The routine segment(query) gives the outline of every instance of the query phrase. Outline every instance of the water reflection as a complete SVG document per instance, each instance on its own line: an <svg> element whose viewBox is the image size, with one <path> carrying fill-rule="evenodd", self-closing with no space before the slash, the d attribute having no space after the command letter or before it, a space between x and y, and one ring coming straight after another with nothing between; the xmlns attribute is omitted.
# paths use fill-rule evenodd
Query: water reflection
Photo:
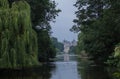
<svg viewBox="0 0 120 79"><path fill-rule="evenodd" d="M52 74L51 79L80 79L78 75L77 66L77 62L73 61L68 61L70 62L58 62L54 63L56 64L56 68L53 72L52 70Z"/></svg>
<svg viewBox="0 0 120 79"><path fill-rule="evenodd" d="M88 61L84 60L86 61L79 61L79 65L76 61L62 62L64 61L58 61L53 64L44 64L43 66L32 68L20 70L8 70L10 71L6 70L0 70L0 79L111 79L111 77L109 77L108 73L105 67L101 66L90 65L92 64L90 63L92 62Z"/></svg>
<svg viewBox="0 0 120 79"><path fill-rule="evenodd" d="M91 65L91 62L87 60L84 60L80 61L80 62L78 66L78 70L81 77L81 79L111 79L108 73L106 68L102 66Z"/></svg>
<svg viewBox="0 0 120 79"><path fill-rule="evenodd" d="M54 64L44 64L43 66L39 67L32 68L20 70L13 70L15 71L11 70L0 70L1 75L0 73L0 79L50 79L51 75L51 71L54 70L55 67Z"/></svg>

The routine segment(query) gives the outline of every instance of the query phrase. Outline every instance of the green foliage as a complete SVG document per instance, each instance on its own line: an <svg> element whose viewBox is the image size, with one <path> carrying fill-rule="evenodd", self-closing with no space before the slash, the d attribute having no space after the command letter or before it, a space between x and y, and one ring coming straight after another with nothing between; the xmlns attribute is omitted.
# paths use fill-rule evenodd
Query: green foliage
<svg viewBox="0 0 120 79"><path fill-rule="evenodd" d="M115 49L114 56L114 58L118 60L118 62L113 62L116 63L117 67L120 68L120 44L118 44Z"/></svg>
<svg viewBox="0 0 120 79"><path fill-rule="evenodd" d="M0 0L0 8L9 8L9 5L7 0Z"/></svg>
<svg viewBox="0 0 120 79"><path fill-rule="evenodd" d="M76 54L76 46L71 46L69 52L71 54Z"/></svg>
<svg viewBox="0 0 120 79"><path fill-rule="evenodd" d="M20 68L27 67L35 65L38 65L37 56L38 52L37 47L37 40L36 34L33 30L31 24L30 11L30 7L28 3L24 1L18 1L13 3L11 8L8 7L9 4L8 4L7 0L1 0L0 3L4 5L0 6L0 68Z"/></svg>
<svg viewBox="0 0 120 79"><path fill-rule="evenodd" d="M109 58L107 61L107 63L110 67L115 68L117 69L113 72L113 77L115 77L115 79L119 79L120 77L120 44L116 44L118 45L116 46L114 52Z"/></svg>
<svg viewBox="0 0 120 79"><path fill-rule="evenodd" d="M59 9L56 9L57 3L56 5L55 1L49 0L25 0L30 4L31 8L31 15L33 27L36 28L34 27L38 25L43 29L45 29L50 30L51 28L50 24L49 23L50 21L54 21L54 20L60 11Z"/></svg>
<svg viewBox="0 0 120 79"><path fill-rule="evenodd" d="M38 52L39 52L38 55L39 61L46 62L51 61L51 59L55 57L56 53L55 47L53 45L51 41L51 39L47 30L40 30L42 31L37 31L38 43L38 49L39 47Z"/></svg>
<svg viewBox="0 0 120 79"><path fill-rule="evenodd" d="M72 30L75 31L80 31L78 39L78 47L77 45L78 52L82 51L83 50L87 52L92 59L96 61L96 63L102 62L102 63L108 59L108 58L114 50L115 45L119 43L120 41L120 36L119 38L120 32L120 14L120 10L117 8L115 7L120 7L120 2L119 0L115 1L111 0L98 0L100 1L92 0L77 0L76 4L74 5L78 8L78 12L77 10L76 15L77 19L74 20L75 25L74 25Z"/></svg>
<svg viewBox="0 0 120 79"><path fill-rule="evenodd" d="M119 79L120 77L120 73L118 72L114 73L113 76L117 79Z"/></svg>
<svg viewBox="0 0 120 79"><path fill-rule="evenodd" d="M50 21L53 21L54 23L54 20L60 11L59 9L56 9L57 3L56 5L55 1L49 0L24 0L27 1L30 5L31 10L31 14L32 26L34 30L35 30L37 34L38 46L39 56L38 56L40 61L43 61L43 59L48 60L49 58L48 56L54 57L55 55L55 49L51 42L50 35L48 34L50 31L51 30ZM9 3L11 3L15 1L18 1L16 0L9 0ZM50 52L52 53L48 53L48 51ZM36 27L38 26L39 28Z"/></svg>
<svg viewBox="0 0 120 79"><path fill-rule="evenodd" d="M76 51L78 54L82 51L84 50L84 46L82 45L84 45L83 40L84 36L81 32L78 36L78 40L77 44Z"/></svg>
<svg viewBox="0 0 120 79"><path fill-rule="evenodd" d="M114 57L120 57L120 46L119 45L115 48L115 52Z"/></svg>
<svg viewBox="0 0 120 79"><path fill-rule="evenodd" d="M60 42L56 39L58 38L52 37L51 39L53 44L55 47L58 53L59 52L63 52L64 48L64 45Z"/></svg>
<svg viewBox="0 0 120 79"><path fill-rule="evenodd" d="M54 2L56 1L48 0L25 0L30 4L31 8L31 13L32 23L33 27L37 33L38 41L38 55L39 61L50 61L50 59L55 57L56 53L55 47L53 45L50 38L50 34L49 33L51 29L50 22L50 21L54 21L54 20L60 11L59 9L56 9L56 5L58 5ZM36 28L36 26L39 26L39 28Z"/></svg>
<svg viewBox="0 0 120 79"><path fill-rule="evenodd" d="M55 57L56 53L55 47L53 45L50 38L50 34L49 33L51 29L50 22L50 21L54 21L54 20L60 11L59 9L56 9L56 5L55 1L49 0L25 0L30 4L31 8L31 13L32 23L33 27L37 33L38 41L38 55L39 61L43 61L47 62L52 60L50 59L53 59ZM39 28L36 28L36 26L39 26Z"/></svg>

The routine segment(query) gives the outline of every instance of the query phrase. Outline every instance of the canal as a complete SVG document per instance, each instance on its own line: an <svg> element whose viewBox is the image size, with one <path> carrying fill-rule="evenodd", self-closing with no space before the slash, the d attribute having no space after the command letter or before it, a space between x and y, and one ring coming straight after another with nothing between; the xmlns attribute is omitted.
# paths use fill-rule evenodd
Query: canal
<svg viewBox="0 0 120 79"><path fill-rule="evenodd" d="M46 63L39 67L32 68L20 70L0 70L1 74L0 75L0 79L111 79L111 76L110 78L108 71L107 73L107 69L101 66L90 65L90 62L86 61L82 61L70 60L65 61L59 60L61 61L57 61L52 63Z"/></svg>

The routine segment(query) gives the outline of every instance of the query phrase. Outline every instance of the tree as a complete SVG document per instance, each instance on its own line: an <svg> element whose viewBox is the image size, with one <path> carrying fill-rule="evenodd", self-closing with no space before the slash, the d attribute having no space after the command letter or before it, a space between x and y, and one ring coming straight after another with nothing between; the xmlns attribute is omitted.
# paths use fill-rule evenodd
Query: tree
<svg viewBox="0 0 120 79"><path fill-rule="evenodd" d="M56 6L56 5L55 1L49 0L26 0L31 6L32 11L31 12L32 21L33 27L37 33L38 41L39 46L38 44L38 49L39 57L38 55L39 61L46 61L54 57L55 57L55 53L56 53L54 46L53 46L50 38L50 34L49 34L51 30L50 22L53 21L54 21L54 20L60 11L59 8L57 11Z"/></svg>
<svg viewBox="0 0 120 79"><path fill-rule="evenodd" d="M10 9L9 4L7 0L0 0L0 68L18 68L29 67L34 65L38 65L37 54L38 56L37 43L37 39L35 31L32 28L30 14L30 8L29 4L25 1L15 1L12 5Z"/></svg>
<svg viewBox="0 0 120 79"><path fill-rule="evenodd" d="M113 57L114 55L114 60L111 60L115 62L111 63L116 65L113 66L115 67L119 70L113 74L117 77L116 78L120 79L118 78L120 78L120 71L119 73L120 69L119 71L120 65L120 44L118 44L115 48L114 54ZM117 61L115 61L115 60L116 60Z"/></svg>
<svg viewBox="0 0 120 79"><path fill-rule="evenodd" d="M39 61L43 62L47 62L51 60L51 59L55 57L56 53L55 47L53 45L51 41L51 39L49 35L48 31L44 30L38 31L40 33L36 33L39 35L36 37L41 37L39 38L38 39L38 49L39 47L38 53L39 51L38 55Z"/></svg>
<svg viewBox="0 0 120 79"><path fill-rule="evenodd" d="M32 25L35 30L36 26L38 26L39 25L41 29L45 29L50 30L51 28L51 27L49 23L51 21L55 22L54 21L54 20L56 17L57 15L58 17L58 13L62 10L58 9L56 9L57 3L56 5L55 1L49 0L24 0L26 1L30 4L31 10ZM22 1L20 0L8 0L11 5L14 1Z"/></svg>
<svg viewBox="0 0 120 79"><path fill-rule="evenodd" d="M69 52L71 54L76 54L76 46L71 46Z"/></svg>
<svg viewBox="0 0 120 79"><path fill-rule="evenodd" d="M51 39L53 44L55 47L58 53L59 52L63 52L64 48L64 47L63 43L60 42L56 39L58 38L52 37Z"/></svg>
<svg viewBox="0 0 120 79"><path fill-rule="evenodd" d="M56 1L48 0L24 0L26 1L30 4L31 8L31 14L32 26L35 31L36 31L38 40L38 51L39 55L43 57L43 58L47 58L43 56L46 56L44 55L43 54L43 53L48 55L50 54L44 51L50 51L48 50L54 51L54 49L52 48L55 48L50 46L53 46L52 43L47 43L52 41L50 39L50 35L49 33L51 32L51 28L50 23L52 20L54 23L54 20L60 11L59 9L56 9L56 5L58 5L54 2ZM18 1L16 0L9 0L10 4L11 3L15 1ZM42 45L45 43L45 46ZM47 49L44 48L49 48L49 50ZM47 40L45 39L46 37L47 39ZM40 57L39 59L41 59ZM54 56L54 53L53 54Z"/></svg>
<svg viewBox="0 0 120 79"><path fill-rule="evenodd" d="M49 0L26 0L31 6L32 12L31 10L32 18L32 22L34 27L38 25L42 28L45 29L45 28L49 30L51 28L49 23L50 21L54 21L55 17L59 15L57 14L61 11L58 9L56 9L56 5L55 1Z"/></svg>
<svg viewBox="0 0 120 79"><path fill-rule="evenodd" d="M94 0L78 0L75 5L78 9L78 11L76 13L77 19L73 20L75 21L73 22L77 24L73 26L73 30L76 29L74 30L80 31L78 41L78 47L82 47L82 51L83 50L85 50L93 60L95 60L96 63L102 62L102 63L107 60L110 55L111 55L114 50L115 45L119 43L120 41L120 37L118 37L120 33L120 26L119 22L120 20L119 15L120 17L120 11L115 7L120 7L119 2L120 4L120 1L104 0L105 1L101 0L98 1ZM80 48L77 49L79 49L81 50Z"/></svg>

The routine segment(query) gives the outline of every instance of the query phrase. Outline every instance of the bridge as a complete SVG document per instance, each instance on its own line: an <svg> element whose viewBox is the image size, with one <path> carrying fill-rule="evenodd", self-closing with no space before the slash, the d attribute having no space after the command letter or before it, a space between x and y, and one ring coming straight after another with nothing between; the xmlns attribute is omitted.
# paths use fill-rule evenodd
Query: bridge
<svg viewBox="0 0 120 79"><path fill-rule="evenodd" d="M78 55L72 54L68 54L69 56L73 56L78 57ZM63 55L56 55L56 57L62 57L66 54L61 54Z"/></svg>
<svg viewBox="0 0 120 79"><path fill-rule="evenodd" d="M65 53L64 54L58 55L56 55L56 59L62 59L60 60L66 61L75 60L78 56L79 55Z"/></svg>

